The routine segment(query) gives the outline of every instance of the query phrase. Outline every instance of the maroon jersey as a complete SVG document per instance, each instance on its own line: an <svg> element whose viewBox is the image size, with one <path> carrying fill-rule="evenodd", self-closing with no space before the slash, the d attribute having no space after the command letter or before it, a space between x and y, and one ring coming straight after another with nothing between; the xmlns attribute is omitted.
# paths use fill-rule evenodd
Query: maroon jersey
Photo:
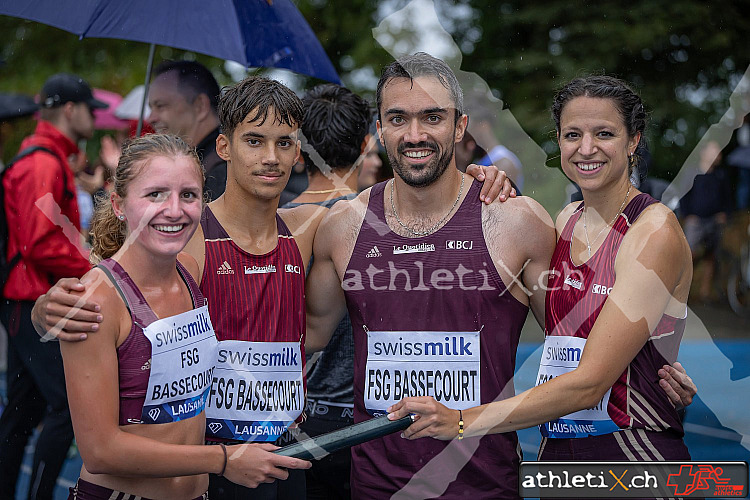
<svg viewBox="0 0 750 500"><path fill-rule="evenodd" d="M276 215L278 242L274 249L262 256L248 253L235 244L207 206L201 220L205 243L205 261L201 289L208 300L209 310L220 345L207 407L207 440L275 441L304 410L305 323L304 282L304 265L296 242L282 219Z"/></svg>
<svg viewBox="0 0 750 500"><path fill-rule="evenodd" d="M148 338L143 334L143 329L158 319L139 289L132 279L119 263L111 259L105 259L97 265L107 274L125 303L132 318L131 330L123 343L117 348L119 389L119 425L140 423L151 371L152 345ZM203 295L191 275L178 260L177 268L191 295L194 308L202 307L205 301Z"/></svg>
<svg viewBox="0 0 750 500"><path fill-rule="evenodd" d="M630 201L616 221L599 249L583 265L577 266L571 260L571 243L574 226L582 214L583 204L578 207L567 222L559 239L552 259L546 299L545 336L570 336L586 339L607 299L615 280L615 258L625 234L644 209L657 201L647 194L641 193ZM684 434L680 420L674 407L658 384L657 372L663 365L676 361L680 342L685 326L685 318L675 318L665 314L652 332L648 341L621 375L611 389L607 410L609 416L619 429L643 429L649 431L671 431L676 437ZM634 290L633 294L648 292Z"/></svg>
<svg viewBox="0 0 750 500"><path fill-rule="evenodd" d="M243 250L234 243L208 207L206 206L201 221L205 242L205 264L200 288L208 300L209 310L218 340L232 340L276 342L287 341L299 342L303 347L305 338L304 265L296 242L282 219L277 214L278 245L265 255L254 255Z"/></svg>
<svg viewBox="0 0 750 500"><path fill-rule="evenodd" d="M482 225L482 204L479 198L480 183L473 183L459 209L444 227L429 236L407 239L389 230L384 215L385 182L372 187L368 208L342 284L351 318L355 345L354 380L355 421L361 421L385 410L389 404L407 396L431 395L450 408L460 409L514 396L513 379L517 343L529 309L510 294L497 272L486 245ZM353 448L352 498L387 498L402 488L413 498L517 498L517 475L520 453L515 432L447 442L432 439L404 440L397 433Z"/></svg>

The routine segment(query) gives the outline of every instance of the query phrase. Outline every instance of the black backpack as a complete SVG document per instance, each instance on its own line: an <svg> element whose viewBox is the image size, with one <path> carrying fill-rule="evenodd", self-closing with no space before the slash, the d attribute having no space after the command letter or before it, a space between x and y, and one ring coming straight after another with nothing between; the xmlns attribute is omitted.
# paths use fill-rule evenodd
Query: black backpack
<svg viewBox="0 0 750 500"><path fill-rule="evenodd" d="M57 154L45 147L36 145L24 149L17 154L0 172L0 290L3 289L11 271L21 258L21 253L19 252L9 259L7 255L8 247L9 230L5 211L3 178L6 172L16 163L20 160L38 151L43 151L53 155L57 158Z"/></svg>

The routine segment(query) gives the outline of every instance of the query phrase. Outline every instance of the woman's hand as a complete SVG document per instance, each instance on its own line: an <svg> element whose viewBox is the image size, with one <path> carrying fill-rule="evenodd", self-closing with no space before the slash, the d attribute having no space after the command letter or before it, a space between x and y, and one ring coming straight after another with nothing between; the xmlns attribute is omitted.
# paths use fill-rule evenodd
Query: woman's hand
<svg viewBox="0 0 750 500"><path fill-rule="evenodd" d="M450 409L439 403L432 397L427 396L423 397L407 397L388 408L388 419L397 420L410 414L416 414L416 421L404 431L402 437L409 439L416 439L424 437L431 437L442 440L450 440L457 437L459 428L459 411Z"/></svg>

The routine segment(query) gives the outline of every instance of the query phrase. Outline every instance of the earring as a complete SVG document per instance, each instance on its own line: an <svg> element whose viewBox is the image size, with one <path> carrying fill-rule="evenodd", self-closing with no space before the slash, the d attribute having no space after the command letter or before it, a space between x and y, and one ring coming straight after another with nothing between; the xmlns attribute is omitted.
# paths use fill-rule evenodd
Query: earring
<svg viewBox="0 0 750 500"><path fill-rule="evenodd" d="M121 221L124 221L125 220L125 216L121 214L116 217Z"/></svg>
<svg viewBox="0 0 750 500"><path fill-rule="evenodd" d="M630 153L629 158L629 165L631 168L631 169L635 167L636 163L636 158L635 158L633 153Z"/></svg>

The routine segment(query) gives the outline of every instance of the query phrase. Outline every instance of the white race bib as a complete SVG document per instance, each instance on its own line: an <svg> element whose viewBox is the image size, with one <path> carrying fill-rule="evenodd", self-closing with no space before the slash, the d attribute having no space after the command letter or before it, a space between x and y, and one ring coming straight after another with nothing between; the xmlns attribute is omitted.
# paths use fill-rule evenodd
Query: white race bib
<svg viewBox="0 0 750 500"><path fill-rule="evenodd" d="M214 376L206 409L207 425L207 436L244 441L275 441L303 412L305 399L302 370L303 362L299 342L266 342L222 341L219 345Z"/></svg>
<svg viewBox="0 0 750 500"><path fill-rule="evenodd" d="M210 389L216 356L217 342L206 305L174 316L155 321L142 331L151 343L151 366L147 392L141 418L142 423L164 423L177 421L196 416L204 410L207 394Z"/></svg>
<svg viewBox="0 0 750 500"><path fill-rule="evenodd" d="M467 409L481 404L480 377L480 332L378 331L368 331L368 353L365 371L364 400L366 409L373 415L384 414L388 407L405 397L422 396L432 396L439 402L452 409Z"/></svg>
<svg viewBox="0 0 750 500"><path fill-rule="evenodd" d="M543 436L550 438L581 438L612 433L618 431L619 427L609 417L607 410L611 390L610 388L595 407L574 412L565 416L539 426ZM578 365L586 343L586 339L572 336L546 336L536 384L537 386L560 375L573 371Z"/></svg>

